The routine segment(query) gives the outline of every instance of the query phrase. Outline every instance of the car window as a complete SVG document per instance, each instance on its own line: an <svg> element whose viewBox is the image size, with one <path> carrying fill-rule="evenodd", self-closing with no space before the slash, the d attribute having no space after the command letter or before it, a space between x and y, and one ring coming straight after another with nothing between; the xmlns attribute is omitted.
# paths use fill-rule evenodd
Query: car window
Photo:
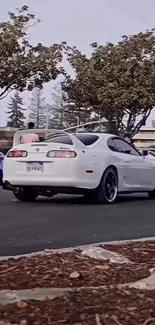
<svg viewBox="0 0 155 325"><path fill-rule="evenodd" d="M84 145L88 146L94 144L99 138L99 136L92 134L82 134L78 133L80 134L74 134L78 140L79 139Z"/></svg>
<svg viewBox="0 0 155 325"><path fill-rule="evenodd" d="M116 151L122 153L133 155L138 156L140 156L140 153L131 146L130 144L123 140L118 138L114 138L116 139L113 139L114 144L116 148Z"/></svg>
<svg viewBox="0 0 155 325"><path fill-rule="evenodd" d="M44 142L56 143L60 143L70 145L74 144L73 143L70 137L69 136L64 134L65 135L51 136L52 137L48 139Z"/></svg>
<svg viewBox="0 0 155 325"><path fill-rule="evenodd" d="M107 142L107 144L110 150L115 151L116 151L116 147L114 143L112 138L109 138Z"/></svg>

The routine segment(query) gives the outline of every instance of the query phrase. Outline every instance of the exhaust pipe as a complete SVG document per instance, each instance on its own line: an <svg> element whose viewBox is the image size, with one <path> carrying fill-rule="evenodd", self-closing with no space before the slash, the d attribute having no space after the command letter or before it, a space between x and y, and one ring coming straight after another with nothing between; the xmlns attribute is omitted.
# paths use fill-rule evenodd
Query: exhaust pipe
<svg viewBox="0 0 155 325"><path fill-rule="evenodd" d="M18 187L11 185L8 181L4 181L6 182L3 182L2 187L4 190L12 191L13 192L18 189Z"/></svg>

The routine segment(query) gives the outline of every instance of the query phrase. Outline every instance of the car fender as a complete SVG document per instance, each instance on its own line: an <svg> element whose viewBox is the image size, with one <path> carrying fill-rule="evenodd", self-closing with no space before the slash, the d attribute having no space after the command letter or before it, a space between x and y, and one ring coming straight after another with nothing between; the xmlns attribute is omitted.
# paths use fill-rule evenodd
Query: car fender
<svg viewBox="0 0 155 325"><path fill-rule="evenodd" d="M94 153L91 155L92 163L96 170L97 180L98 178L97 186L99 185L101 180L104 173L107 168L112 167L117 171L119 188L122 188L123 184L124 175L124 171L122 167L120 167L120 162L118 158L116 156L114 160L114 155L109 152L109 150L106 150L104 155L99 154L99 152Z"/></svg>

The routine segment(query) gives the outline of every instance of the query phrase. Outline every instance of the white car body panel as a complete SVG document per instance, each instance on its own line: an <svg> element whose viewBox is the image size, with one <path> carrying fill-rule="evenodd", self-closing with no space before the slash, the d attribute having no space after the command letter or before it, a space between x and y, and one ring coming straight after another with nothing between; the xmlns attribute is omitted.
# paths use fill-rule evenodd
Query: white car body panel
<svg viewBox="0 0 155 325"><path fill-rule="evenodd" d="M88 189L95 189L99 184L103 174L107 167L112 165L117 169L118 177L118 191L121 192L147 191L155 189L155 157L151 156L137 156L129 154L112 151L107 145L108 139L115 136L108 134L99 134L95 133L99 138L95 143L89 146L86 146L72 134L58 130L53 130L53 134L59 133L69 135L74 145L63 144L63 143L44 142L25 144L19 144L20 135L29 131L21 131L16 133L12 150L26 150L29 155L25 158L8 158L6 155L4 159L3 178L3 182L8 182L14 186L32 186L55 187L70 187ZM46 155L49 150L74 150L77 154L77 158L47 158ZM27 166L27 162L39 162L43 163L43 171L28 171ZM33 132L39 132L42 130L33 130Z"/></svg>

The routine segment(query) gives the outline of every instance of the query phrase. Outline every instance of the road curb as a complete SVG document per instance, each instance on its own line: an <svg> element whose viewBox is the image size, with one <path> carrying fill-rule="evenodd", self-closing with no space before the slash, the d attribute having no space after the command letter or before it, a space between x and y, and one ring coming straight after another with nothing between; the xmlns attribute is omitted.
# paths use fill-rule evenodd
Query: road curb
<svg viewBox="0 0 155 325"><path fill-rule="evenodd" d="M142 242L151 241L155 241L155 237L143 237L145 238L136 239L132 239L116 241L112 241L100 242L92 244L78 246L65 248L58 249L54 249L54 251L59 252L72 252L76 250L83 250L89 247L93 247L96 246L109 244L112 245L117 244L121 244L135 242ZM42 251L34 252L27 254L18 255L10 256L4 256L0 257L0 261L11 259L17 259L23 257L30 257L34 256L41 255L45 254L46 250ZM47 251L50 251L50 249L47 249ZM52 251L52 248L51 249Z"/></svg>

